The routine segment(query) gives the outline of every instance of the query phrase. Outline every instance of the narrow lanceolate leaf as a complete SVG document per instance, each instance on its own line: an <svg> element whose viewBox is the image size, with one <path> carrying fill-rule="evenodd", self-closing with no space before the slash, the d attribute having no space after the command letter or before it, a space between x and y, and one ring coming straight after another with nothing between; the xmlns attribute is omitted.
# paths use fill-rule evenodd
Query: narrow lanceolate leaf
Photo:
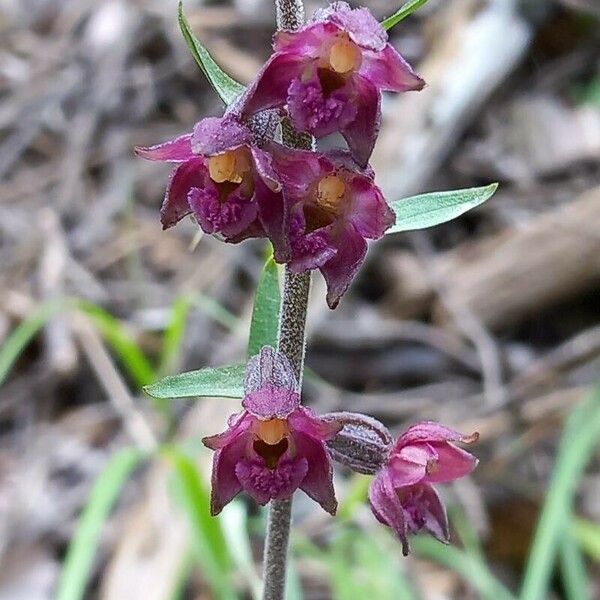
<svg viewBox="0 0 600 600"><path fill-rule="evenodd" d="M242 398L245 370L245 365L234 365L222 367L201 369L166 377L151 385L144 387L144 391L153 398L162 399L169 399L189 397L217 397Z"/></svg>
<svg viewBox="0 0 600 600"><path fill-rule="evenodd" d="M392 15L384 20L381 24L384 29L388 30L407 17L427 2L429 0L410 0L403 5Z"/></svg>
<svg viewBox="0 0 600 600"><path fill-rule="evenodd" d="M196 62L209 81L212 86L225 104L229 105L244 91L245 87L241 84L233 79L220 68L206 49L198 40L191 31L189 24L183 12L183 4L181 1L178 6L178 20L184 38Z"/></svg>
<svg viewBox="0 0 600 600"><path fill-rule="evenodd" d="M85 592L94 557L98 547L101 530L106 519L122 488L128 479L131 473L145 456L136 449L126 448L114 455L95 483L86 505L82 511L76 531L69 545L55 598L59 600L80 600L87 596Z"/></svg>
<svg viewBox="0 0 600 600"><path fill-rule="evenodd" d="M440 192L434 192L402 199L389 203L396 216L396 223L385 233L388 234L427 228L447 222L459 216L489 199L496 191L499 184L495 183L484 187Z"/></svg>
<svg viewBox="0 0 600 600"><path fill-rule="evenodd" d="M268 258L259 281L256 293L250 329L248 349L248 357L253 356L259 353L261 347L266 345L277 347L278 326L280 305L281 301L277 265L272 258Z"/></svg>

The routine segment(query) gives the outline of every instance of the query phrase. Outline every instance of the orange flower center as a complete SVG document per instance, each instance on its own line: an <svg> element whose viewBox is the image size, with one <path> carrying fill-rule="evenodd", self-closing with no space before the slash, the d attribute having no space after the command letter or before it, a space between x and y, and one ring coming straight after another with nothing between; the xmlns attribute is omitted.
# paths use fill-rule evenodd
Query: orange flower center
<svg viewBox="0 0 600 600"><path fill-rule="evenodd" d="M344 181L336 175L328 175L320 180L317 186L316 201L319 206L331 213L338 214L342 203L346 188Z"/></svg>
<svg viewBox="0 0 600 600"><path fill-rule="evenodd" d="M279 443L289 432L286 420L274 418L264 421L259 421L256 428L256 433L257 437L266 443L272 445Z"/></svg>
<svg viewBox="0 0 600 600"><path fill-rule="evenodd" d="M329 52L329 65L332 70L340 74L346 74L357 69L360 65L361 61L361 53L359 48L345 35L332 45Z"/></svg>

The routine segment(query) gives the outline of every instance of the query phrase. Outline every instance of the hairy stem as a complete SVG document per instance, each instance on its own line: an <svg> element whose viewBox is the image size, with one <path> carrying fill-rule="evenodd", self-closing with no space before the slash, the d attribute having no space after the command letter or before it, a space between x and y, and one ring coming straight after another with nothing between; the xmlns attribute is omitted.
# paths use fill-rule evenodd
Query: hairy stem
<svg viewBox="0 0 600 600"><path fill-rule="evenodd" d="M299 391L301 387L305 348L305 327L310 280L310 273L296 274L292 273L286 268L279 327L279 350L287 356L293 366L298 381ZM292 499L275 501L270 502L264 556L264 577L263 600L284 600L286 573L291 517L291 509ZM302 0L275 0L278 29L293 30L298 29L304 21L304 8ZM284 121L282 131L283 141L286 145L305 149L312 147L312 137L296 133L288 121Z"/></svg>

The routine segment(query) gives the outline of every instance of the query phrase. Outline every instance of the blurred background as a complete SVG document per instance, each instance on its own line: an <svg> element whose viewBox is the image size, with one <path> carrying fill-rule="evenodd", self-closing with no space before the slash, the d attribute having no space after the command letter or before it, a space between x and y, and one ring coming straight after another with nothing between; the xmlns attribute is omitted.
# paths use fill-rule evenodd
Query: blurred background
<svg viewBox="0 0 600 600"><path fill-rule="evenodd" d="M583 475L598 436L598 395L592 395L600 364L600 3L596 0L433 0L391 31L391 40L429 83L424 92L384 98L384 126L372 161L387 198L500 182L499 192L485 205L437 229L391 237L371 247L367 264L335 313L326 309L322 277L314 275L311 299L305 401L319 412L344 409L368 412L398 432L417 419L435 419L482 438L474 450L481 462L473 477L442 489L450 508L453 547L416 538L410 558L402 558L398 543L372 519L364 501L368 479L336 471L340 516L333 520L302 494L296 494L289 598L463 599L516 597L524 575L530 590L521 598L600 598L600 471L594 458ZM187 131L199 117L220 114L221 105L192 59L177 27L176 0L0 0L0 600L256 598L265 514L244 497L232 504L217 522L207 516L207 482L211 458L198 439L221 430L237 401L209 399L154 404L140 388L168 373L243 360L255 287L265 256L262 242L226 245L207 236L197 241L197 228L189 220L161 233L158 213L170 167L135 159L132 146L156 143ZM186 1L190 24L222 68L246 84L268 55L275 14L270 0ZM396 11L400 1L365 1L379 19ZM542 510L537 552L529 551Z"/></svg>

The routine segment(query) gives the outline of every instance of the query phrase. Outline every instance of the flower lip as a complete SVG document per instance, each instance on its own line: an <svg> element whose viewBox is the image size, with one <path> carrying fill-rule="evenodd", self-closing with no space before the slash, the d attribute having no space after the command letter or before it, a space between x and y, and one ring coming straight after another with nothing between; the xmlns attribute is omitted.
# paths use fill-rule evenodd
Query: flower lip
<svg viewBox="0 0 600 600"><path fill-rule="evenodd" d="M287 452L289 445L289 441L287 437L283 437L281 440L274 444L268 443L261 439L258 439L253 442L253 449L265 462L267 468L272 470L276 468L280 459Z"/></svg>

